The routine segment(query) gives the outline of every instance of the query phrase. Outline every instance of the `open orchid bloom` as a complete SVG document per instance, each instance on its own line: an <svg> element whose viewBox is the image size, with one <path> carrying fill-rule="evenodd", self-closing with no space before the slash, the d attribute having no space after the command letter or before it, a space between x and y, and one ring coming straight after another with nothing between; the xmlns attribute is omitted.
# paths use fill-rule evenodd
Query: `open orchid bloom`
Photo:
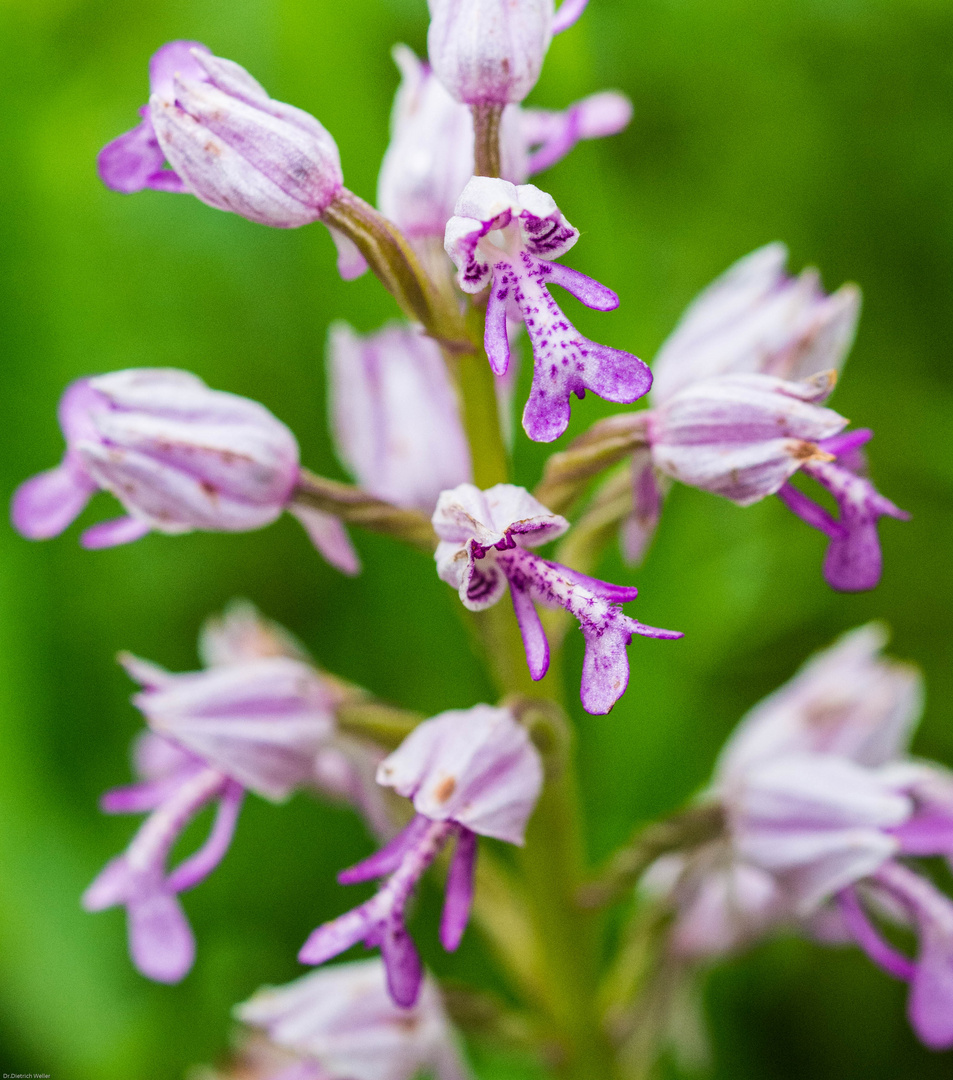
<svg viewBox="0 0 953 1080"><path fill-rule="evenodd" d="M561 536L569 526L563 517L551 513L522 488L501 483L483 492L469 483L441 494L432 522L440 539L435 556L439 577L458 590L462 603L471 610L482 610L498 602L509 588L533 679L540 680L549 666L549 645L535 606L562 607L578 619L586 643L580 695L585 710L594 714L606 714L625 691L630 673L626 648L634 635L666 639L681 638L681 633L649 627L624 614L620 604L636 598L638 589L609 584L546 560L528 550Z"/></svg>
<svg viewBox="0 0 953 1080"><path fill-rule="evenodd" d="M317 548L331 564L352 574L359 566L343 525L329 514L289 505L299 476L299 448L292 432L259 403L233 394L212 390L200 378L179 369L131 369L76 381L66 389L59 405L59 421L68 447L60 465L23 482L14 495L11 514L15 528L30 539L47 539L60 534L73 522L99 488L114 494L128 514L85 530L81 542L87 548L105 548L138 540L151 531L177 535L194 529L235 532L258 529L274 521L287 509L301 519Z"/></svg>
<svg viewBox="0 0 953 1080"><path fill-rule="evenodd" d="M953 776L936 765L907 758L905 748L922 708L921 682L915 669L879 656L886 639L882 628L872 625L856 629L809 662L790 682L751 711L723 750L708 797L719 802L725 813L726 835L694 851L660 859L649 875L649 888L667 890L677 912L671 946L686 955L711 956L733 949L781 924L798 925L825 940L855 941L884 970L911 983L910 1019L920 1039L932 1047L953 1047L953 903L909 863L917 857L953 857ZM886 912L906 923L919 938L919 955L913 961L897 951L878 929Z"/></svg>
<svg viewBox="0 0 953 1080"><path fill-rule="evenodd" d="M315 118L295 107L270 99L264 89L237 63L213 56L204 45L188 41L173 41L160 48L150 61L150 98L138 127L109 143L99 154L99 172L104 184L125 194L145 189L192 193L207 204L263 224L288 228L317 221L343 187L338 151L332 137Z"/></svg>
<svg viewBox="0 0 953 1080"><path fill-rule="evenodd" d="M378 768L378 781L412 801L416 814L407 827L378 852L338 876L342 885L385 877L379 890L370 900L342 916L315 929L301 949L300 962L320 965L359 942L382 949L389 993L397 1005L410 1008L417 1001L424 976L419 957L404 923L406 906L418 881L445 845L454 839L455 849L447 880L440 939L448 952L457 949L467 924L473 895L478 834L522 845L526 825L542 786L542 765L527 733L508 710L480 704L469 710L446 712L419 725Z"/></svg>
<svg viewBox="0 0 953 1080"><path fill-rule="evenodd" d="M826 372L796 384L763 374L718 376L689 384L647 415L648 435L653 464L660 472L682 483L725 496L743 507L775 493L804 521L828 535L830 543L824 564L824 575L829 584L843 592L871 589L879 582L883 566L876 525L881 515L906 520L909 516L880 494L857 469L858 448L872 436L870 431L843 432L849 421L821 405L833 388L834 372ZM833 496L840 510L837 519L788 481L798 470L815 480Z"/></svg>
<svg viewBox="0 0 953 1080"><path fill-rule="evenodd" d="M457 282L466 293L479 293L489 284L484 343L493 373L504 374L511 360L506 326L507 314L523 320L533 348L534 374L531 393L523 413L523 427L533 441L551 442L565 431L569 421L571 393L582 399L587 389L610 401L632 403L646 393L652 383L648 368L634 355L587 340L570 324L549 293L547 285L560 285L592 309L607 311L618 307L618 297L609 289L577 271L550 261L571 249L580 234L565 220L551 197L530 184L517 187L505 180L474 176L462 193L446 229L445 248L458 269Z"/></svg>
<svg viewBox="0 0 953 1080"><path fill-rule="evenodd" d="M331 419L338 455L364 490L396 505L432 513L440 491L472 478L470 454L460 415L458 401L440 350L434 341L408 325L393 324L372 335L359 336L344 322L331 327L328 348L328 373Z"/></svg>
<svg viewBox="0 0 953 1080"><path fill-rule="evenodd" d="M407 47L399 44L392 53L403 77L395 99L391 123L391 140L383 160L378 183L378 208L414 242L443 236L457 201L474 172L474 128L470 109L453 98L428 66ZM615 134L628 125L633 107L623 94L607 91L584 98L562 111L527 109L512 104L503 110L500 129L501 177L515 184L523 184L528 177L555 164L580 141Z"/></svg>
<svg viewBox="0 0 953 1080"><path fill-rule="evenodd" d="M301 656L299 648L281 628L261 618L248 603L235 605L204 628L201 648L210 665L205 671L177 675L126 654L120 660L144 689L132 699L145 716L150 729L137 741L134 760L138 783L106 793L101 804L107 813L149 813L127 850L108 865L87 890L82 901L88 910L99 910L121 904L127 909L131 955L139 971L158 981L176 982L188 972L194 959L194 940L177 897L210 875L228 850L246 789L274 801L282 801L301 788L322 789L326 754L341 754L334 718L335 692ZM190 821L211 803L219 808L206 844L172 870L167 865L173 845ZM362 798L352 789L352 800L363 809Z"/></svg>
<svg viewBox="0 0 953 1080"><path fill-rule="evenodd" d="M425 976L416 1002L410 1007L397 1006L387 992L385 968L381 960L374 958L326 967L280 987L265 987L235 1009L235 1018L266 1033L270 1043L298 1056L302 1064L322 1069L320 1076L335 1080L415 1080L422 1070L432 1071L435 1080L467 1080L470 1074L461 1057L435 983Z"/></svg>
<svg viewBox="0 0 953 1080"><path fill-rule="evenodd" d="M663 493L660 476L721 495L743 506L775 494L797 515L829 538L823 576L832 587L841 591L863 591L877 586L883 570L877 525L883 515L907 521L908 515L879 493L868 478L863 447L873 436L868 429L845 431L848 421L821 405L831 393L855 334L861 296L854 285L846 285L833 295L824 294L814 269L792 279L783 272L788 252L781 244L761 248L734 265L693 302L653 363L652 409L645 415L647 446L632 458L633 512L623 529L623 548L629 561L638 562L649 543L660 514ZM836 517L789 480L799 471L821 485L837 504Z"/></svg>

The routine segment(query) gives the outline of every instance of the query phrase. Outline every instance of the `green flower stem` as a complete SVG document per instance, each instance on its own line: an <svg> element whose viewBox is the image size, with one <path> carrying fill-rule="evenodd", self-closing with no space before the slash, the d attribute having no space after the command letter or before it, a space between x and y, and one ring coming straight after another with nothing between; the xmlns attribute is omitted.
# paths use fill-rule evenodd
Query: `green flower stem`
<svg viewBox="0 0 953 1080"><path fill-rule="evenodd" d="M420 512L395 506L377 498L357 487L317 475L301 467L292 502L338 517L341 521L400 539L429 554L436 548L437 538L430 521Z"/></svg>
<svg viewBox="0 0 953 1080"><path fill-rule="evenodd" d="M407 316L412 320L420 322L428 334L452 351L466 350L470 347L456 304L434 285L407 240L397 227L372 206L345 188L340 193L326 210L322 220L328 225L339 230L356 245L374 273L395 298Z"/></svg>
<svg viewBox="0 0 953 1080"><path fill-rule="evenodd" d="M495 104L479 104L471 106L474 130L474 171L477 176L499 177L501 172L500 127L503 107Z"/></svg>
<svg viewBox="0 0 953 1080"><path fill-rule="evenodd" d="M599 914L579 908L574 898L585 877L580 808L574 768L572 732L561 708L561 658L558 648L552 651L549 674L537 684L530 679L519 629L511 606L505 598L491 608L471 616L487 667L501 695L517 695L517 709L542 753L547 771L544 788L528 829L526 846L518 853L526 915L517 919L510 891L502 890L497 876L481 880L475 915L526 997L539 1012L550 1043L558 1048L553 1068L566 1080L609 1080L614 1074L611 1045L603 1030L597 1003L600 949ZM500 430L492 375L482 349L476 355L459 357L458 376L476 483L481 489L508 478L507 457ZM531 927L532 941L527 941L525 931L507 938L507 922ZM482 313L474 310L469 324L475 329ZM508 915L500 898L506 892Z"/></svg>
<svg viewBox="0 0 953 1080"><path fill-rule="evenodd" d="M467 320L467 330L473 345L473 352L444 353L448 366L455 375L461 399L464 425L471 451L474 481L477 486L484 489L509 480L509 458L501 431L495 381L483 345L483 312L479 309L472 309Z"/></svg>

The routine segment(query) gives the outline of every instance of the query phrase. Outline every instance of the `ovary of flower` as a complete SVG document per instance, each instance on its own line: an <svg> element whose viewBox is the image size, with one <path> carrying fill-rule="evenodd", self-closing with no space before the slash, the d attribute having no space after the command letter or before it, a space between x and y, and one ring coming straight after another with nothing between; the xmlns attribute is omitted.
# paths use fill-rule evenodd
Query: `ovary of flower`
<svg viewBox="0 0 953 1080"><path fill-rule="evenodd" d="M550 443L565 431L570 417L570 396L583 397L587 389L612 402L632 403L646 393L652 384L649 368L633 355L587 340L571 325L548 292L547 285L558 284L592 309L608 311L618 306L618 297L609 289L577 271L548 261L567 252L577 241L579 232L566 222L551 197L532 185L516 186L504 180L474 176L461 195L446 229L445 248L458 269L457 282L466 293L480 293L489 283L484 341L491 367L497 375L507 372L510 357L506 323L507 315L524 321L534 352L533 386L523 414L523 426L531 439Z"/></svg>
<svg viewBox="0 0 953 1080"><path fill-rule="evenodd" d="M532 678L539 680L547 673L550 649L534 603L564 608L577 618L586 642L580 694L584 709L593 714L606 714L625 691L630 673L626 649L633 635L670 639L681 637L680 633L649 627L624 614L619 604L636 598L637 590L600 581L546 560L526 550L556 538L569 528L565 518L552 514L523 489L503 483L483 492L468 483L441 494L432 522L440 539L435 556L439 577L456 588L464 605L474 612L496 604L509 586Z"/></svg>

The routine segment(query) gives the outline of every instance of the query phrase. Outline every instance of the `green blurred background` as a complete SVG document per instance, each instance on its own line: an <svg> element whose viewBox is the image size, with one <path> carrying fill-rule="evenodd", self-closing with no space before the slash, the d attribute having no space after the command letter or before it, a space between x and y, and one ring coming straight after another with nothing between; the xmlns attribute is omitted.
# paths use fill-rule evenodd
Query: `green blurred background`
<svg viewBox="0 0 953 1080"><path fill-rule="evenodd" d="M822 540L772 499L746 511L696 491L675 489L647 565L633 573L609 552L602 575L641 587L637 617L687 632L682 644L633 642L631 690L608 718L577 716L592 857L601 857L639 821L675 806L705 780L719 746L741 713L841 631L878 616L894 629L893 651L922 665L928 680L928 708L916 751L953 764L953 589L950 572L953 289L953 5L945 0L596 0L583 21L554 43L532 102L551 108L612 85L633 97L636 119L623 136L581 147L540 181L584 235L568 261L619 291L621 308L605 316L567 305L584 332L649 359L693 294L741 254L776 238L791 245L793 267L817 263L829 288L853 278L865 291L861 330L834 406L877 432L871 455L879 488L913 514L913 523L884 522L885 581L869 595L837 596L821 580ZM454 611L455 599L426 560L375 537L356 536L367 570L355 581L327 569L290 518L254 535L154 536L116 551L82 553L76 532L39 545L0 529L0 1068L50 1073L58 1080L169 1080L221 1053L229 1034L228 1008L263 982L283 982L301 972L293 957L310 928L349 906L353 895L333 884L334 870L369 851L370 840L351 814L300 797L280 809L250 798L224 866L184 901L199 940L198 964L180 987L156 987L134 973L126 957L122 912L84 915L79 893L131 834L134 820L99 815L100 791L128 779L127 744L141 725L113 656L124 647L179 671L196 667L195 636L204 617L242 594L300 635L323 665L401 704L430 711L467 706L492 694ZM375 281L340 282L326 230L272 231L183 198L150 193L124 198L102 189L93 170L98 147L132 125L145 98L147 57L168 38L193 37L248 67L275 96L314 112L338 139L349 187L372 200L397 76L388 51L400 39L423 52L427 17L423 0L6 0L0 7L3 364L2 491L56 461L62 450L54 409L64 383L80 375L145 364L188 367L215 386L260 399L297 432L309 467L340 477L326 430L322 357L327 324L340 316L369 331L396 312ZM855 954L782 940L719 969L706 990L719 1079L950 1077L953 1058L919 1049L905 1025L903 990ZM472 932L457 958L442 957L428 932L421 942L436 968L492 980ZM518 441L518 480L533 483L546 452ZM518 1063L485 1058L484 1078L529 1076ZM574 407L575 432L608 410L591 397ZM577 680L582 649L572 642L568 671ZM115 513L104 496L84 520Z"/></svg>

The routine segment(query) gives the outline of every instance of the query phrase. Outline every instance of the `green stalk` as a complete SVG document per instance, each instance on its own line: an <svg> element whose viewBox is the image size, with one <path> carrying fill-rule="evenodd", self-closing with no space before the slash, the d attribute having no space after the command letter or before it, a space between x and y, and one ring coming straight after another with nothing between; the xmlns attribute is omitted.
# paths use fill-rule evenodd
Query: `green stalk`
<svg viewBox="0 0 953 1080"><path fill-rule="evenodd" d="M598 1007L599 950L599 914L579 909L574 898L585 877L580 808L575 776L572 733L561 708L561 655L554 648L548 675L537 684L530 678L519 629L511 606L505 598L495 606L472 616L487 667L501 695L519 695L524 720L530 728L546 763L546 782L528 829L526 843L519 856L528 921L534 938L533 987L528 1004L539 1010L550 1042L560 1050L554 1068L563 1080L609 1080L614 1074L612 1048L603 1030ZM483 488L508 479L507 458L500 430L492 375L482 350L476 355L459 358L458 376L476 483ZM484 897L482 924L492 920L492 898ZM499 951L499 935L491 935Z"/></svg>

